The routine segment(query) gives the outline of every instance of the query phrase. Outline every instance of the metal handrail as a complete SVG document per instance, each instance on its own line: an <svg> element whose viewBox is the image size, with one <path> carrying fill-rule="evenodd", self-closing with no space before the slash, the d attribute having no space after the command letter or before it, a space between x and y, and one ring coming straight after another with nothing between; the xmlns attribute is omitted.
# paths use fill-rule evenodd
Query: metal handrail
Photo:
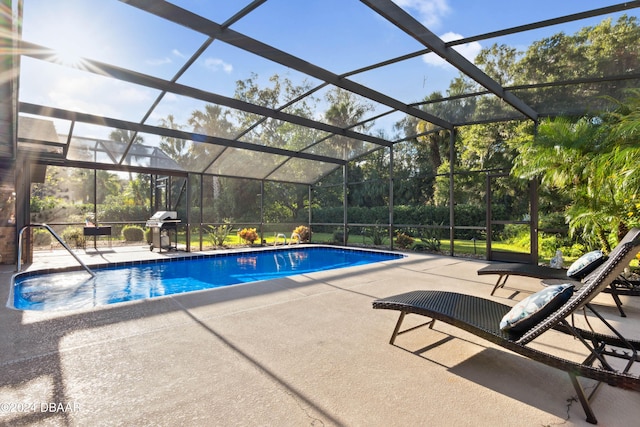
<svg viewBox="0 0 640 427"><path fill-rule="evenodd" d="M30 224L26 225L20 230L19 234L17 268L17 272L20 272L21 268L22 250L22 240L23 232L27 229L33 227L37 227L44 228L49 231L62 246L72 255L89 274L93 277L95 277L95 273L79 258L63 240L49 225L42 223L44 224Z"/></svg>

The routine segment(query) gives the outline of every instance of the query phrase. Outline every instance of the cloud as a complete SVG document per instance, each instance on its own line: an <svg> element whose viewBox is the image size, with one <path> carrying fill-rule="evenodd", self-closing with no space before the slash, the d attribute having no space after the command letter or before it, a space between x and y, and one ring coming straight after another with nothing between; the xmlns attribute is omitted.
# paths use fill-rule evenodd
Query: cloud
<svg viewBox="0 0 640 427"><path fill-rule="evenodd" d="M168 64L173 62L170 57L167 57L163 58L147 60L146 63L149 65L154 66L158 66Z"/></svg>
<svg viewBox="0 0 640 427"><path fill-rule="evenodd" d="M417 19L428 28L439 26L441 22L441 18L447 15L451 10L448 4L448 0L393 0L398 6L404 9L412 9L418 12Z"/></svg>
<svg viewBox="0 0 640 427"><path fill-rule="evenodd" d="M178 98L174 93L168 92L164 95L163 100L165 101L172 102L172 103L177 101L178 99Z"/></svg>
<svg viewBox="0 0 640 427"><path fill-rule="evenodd" d="M221 59L215 58L209 58L205 60L205 66L209 69L216 72L220 70L224 71L225 73L230 74L233 70L233 66L230 64L225 62Z"/></svg>
<svg viewBox="0 0 640 427"><path fill-rule="evenodd" d="M472 63L482 48L481 44L478 42L473 42L455 46L452 48ZM429 65L440 66L447 66L447 62L435 53L429 53L422 56L423 61ZM440 36L441 39L446 42L462 39L464 37L458 33L448 32Z"/></svg>
<svg viewBox="0 0 640 427"><path fill-rule="evenodd" d="M107 100L114 103L114 105L120 105L124 101L128 104L136 104L140 105L153 99L153 94L146 88L132 87L128 85L121 85L116 92L112 92L112 96L108 97Z"/></svg>
<svg viewBox="0 0 640 427"><path fill-rule="evenodd" d="M148 60L146 61L148 65L155 66L163 65L173 63L173 59L171 57L167 56L163 58L161 58ZM185 55L177 49L176 50L175 48L171 50L171 55L180 59L185 59L188 57Z"/></svg>

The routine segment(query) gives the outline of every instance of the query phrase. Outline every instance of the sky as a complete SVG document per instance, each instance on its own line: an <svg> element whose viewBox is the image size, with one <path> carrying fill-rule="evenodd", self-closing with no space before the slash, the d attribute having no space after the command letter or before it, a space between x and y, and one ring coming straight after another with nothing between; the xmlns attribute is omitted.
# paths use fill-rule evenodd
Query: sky
<svg viewBox="0 0 640 427"><path fill-rule="evenodd" d="M122 2L114 0L24 0L23 40L60 50L60 62L72 63L80 57L90 58L169 80L207 38L203 35L152 16ZM319 66L338 75L388 59L421 50L425 46L401 32L358 0L268 0L249 15L231 26L233 30L261 41ZM138 122L158 95L157 91L24 57L22 64L20 96L22 101ZM527 2L503 0L394 0L397 4L443 40L448 41L619 3L615 1L576 0ZM232 97L238 81L256 75L261 85L269 85L269 77L276 74L298 84L304 81L317 85L314 79L216 40L177 82ZM349 77L355 81L406 103L419 101L434 91L445 93L450 82L459 72L433 53L391 66ZM495 43L504 44L523 50L533 41L561 32L572 34L584 26L597 24L601 17L457 47L458 51L470 60L482 49ZM247 4L250 0L173 0L175 4L221 25ZM185 125L191 112L204 106L203 102L169 94L162 100L147 123L154 125L172 113L178 122ZM387 130L399 116L393 115L377 124ZM104 129L87 127L87 134L105 133ZM376 106L375 114L389 107ZM638 15L637 9L626 14Z"/></svg>

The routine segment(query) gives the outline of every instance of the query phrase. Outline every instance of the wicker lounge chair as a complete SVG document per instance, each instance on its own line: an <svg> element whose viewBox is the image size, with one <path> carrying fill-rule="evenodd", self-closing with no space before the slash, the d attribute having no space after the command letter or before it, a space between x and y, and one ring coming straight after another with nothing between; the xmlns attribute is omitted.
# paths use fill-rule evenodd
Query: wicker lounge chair
<svg viewBox="0 0 640 427"><path fill-rule="evenodd" d="M574 282L576 286L580 286L582 282L568 278L566 269L558 269L541 265L518 263L500 263L496 264L490 264L476 271L478 275L484 275L497 274L499 277L490 294L493 295L497 289L504 287L509 276L521 276L541 279L541 284L545 285L554 281L559 281ZM633 295L640 296L640 286L632 286L632 283L619 276L610 283L608 288L604 289L603 292L611 294L615 304L621 316L626 317L619 295Z"/></svg>
<svg viewBox="0 0 640 427"><path fill-rule="evenodd" d="M605 292L611 293L613 295L640 296L640 281L636 280L631 280L621 276L620 276L610 285L610 289L605 289L604 293Z"/></svg>
<svg viewBox="0 0 640 427"><path fill-rule="evenodd" d="M477 275L498 275L498 278L490 294L493 295L497 289L504 287L509 276L521 276L541 279L543 285L557 280L568 281L572 280L567 275L567 269L558 269L547 266L521 263L496 263L487 265L477 271ZM622 302L619 297L621 295L640 296L640 283L628 280L621 276L618 276L608 284L608 287L602 292L610 293L622 317L627 317L622 307ZM620 243L621 244L631 241L640 236L640 229L634 227L627 234ZM575 280L576 287L581 286L581 284L590 280L593 273L589 273L580 280Z"/></svg>
<svg viewBox="0 0 640 427"><path fill-rule="evenodd" d="M639 250L640 238L622 243L615 248L608 260L594 271L589 281L576 290L570 298L531 327L517 333L501 330L500 322L512 307L487 299L458 293L442 291L415 291L374 301L373 308L401 311L389 343L394 344L397 336L425 325L432 329L436 320L450 324L528 358L567 372L583 408L588 422L596 424L596 419L589 402L598 388L602 383L640 392L640 378L629 371L633 363L640 361L640 341L626 339L591 306L590 301L623 271ZM588 356L581 362L572 361L530 347L533 340L552 329L573 336L585 345ZM579 328L566 319L574 320L572 316L578 310L589 312L606 327L613 335L606 335ZM406 315L411 313L429 317L430 321L401 331L401 326ZM578 377L590 378L597 381L598 385L590 395L586 395ZM625 363L624 369L616 372L611 363L614 358Z"/></svg>
<svg viewBox="0 0 640 427"><path fill-rule="evenodd" d="M511 275L529 277L543 279L560 279L558 280L568 279L566 269L558 269L542 265L519 263L494 263L481 268L477 272L478 275L497 275L499 276L490 295L493 295L497 289L504 287L508 279Z"/></svg>

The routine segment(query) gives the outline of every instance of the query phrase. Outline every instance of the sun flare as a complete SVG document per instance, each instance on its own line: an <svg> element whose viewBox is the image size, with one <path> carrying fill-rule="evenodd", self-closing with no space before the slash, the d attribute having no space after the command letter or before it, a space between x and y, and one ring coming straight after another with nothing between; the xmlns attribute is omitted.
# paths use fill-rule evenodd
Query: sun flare
<svg viewBox="0 0 640 427"><path fill-rule="evenodd" d="M83 67L84 59L89 51L87 47L91 45L91 32L80 31L77 26L72 29L62 30L57 33L54 37L50 38L48 45L54 52L54 60L60 64L68 67L79 68ZM82 33L82 37L78 36Z"/></svg>
<svg viewBox="0 0 640 427"><path fill-rule="evenodd" d="M54 56L56 61L62 65L75 68L79 68L83 66L84 61L82 57L77 53L72 51L66 50L61 50L57 49Z"/></svg>

